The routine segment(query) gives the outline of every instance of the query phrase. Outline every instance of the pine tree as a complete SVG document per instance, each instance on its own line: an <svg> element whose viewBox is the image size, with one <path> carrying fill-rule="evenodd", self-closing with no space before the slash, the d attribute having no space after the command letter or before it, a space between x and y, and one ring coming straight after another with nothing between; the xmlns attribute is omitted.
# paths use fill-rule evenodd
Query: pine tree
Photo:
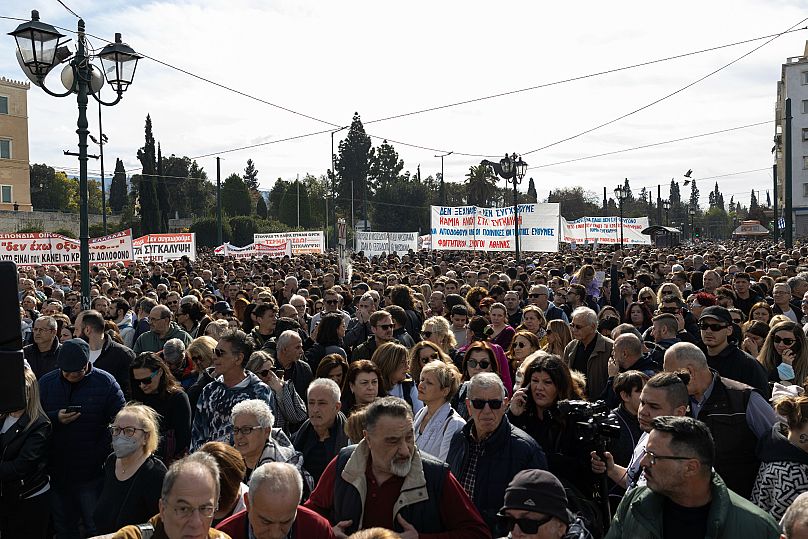
<svg viewBox="0 0 808 539"><path fill-rule="evenodd" d="M527 203L534 203L538 202L537 191L535 185L534 179L529 177L529 183L527 193Z"/></svg>
<svg viewBox="0 0 808 539"><path fill-rule="evenodd" d="M222 192L221 196L223 212L229 216L238 216L251 215L253 206L248 187L238 174L232 174L226 178L222 184Z"/></svg>
<svg viewBox="0 0 808 539"><path fill-rule="evenodd" d="M285 193L289 186L289 184L280 178L278 178L275 183L269 194L269 217L272 219L280 220L280 209L282 200Z"/></svg>
<svg viewBox="0 0 808 539"><path fill-rule="evenodd" d="M139 149L137 155L142 167L142 175L138 187L141 222L141 230L143 234L154 233L160 233L160 211L156 187L157 172L155 142L152 129L152 122L149 115L147 115L145 129L145 143L143 148Z"/></svg>
<svg viewBox="0 0 808 539"><path fill-rule="evenodd" d="M670 190L669 200L672 206L676 205L681 204L681 197L680 188L678 182L672 179L671 181Z"/></svg>
<svg viewBox="0 0 808 539"><path fill-rule="evenodd" d="M689 201L690 207L694 209L698 212L699 208L699 190L697 187L695 179L691 179L691 192Z"/></svg>
<svg viewBox="0 0 808 539"><path fill-rule="evenodd" d="M398 178L404 166L403 160L399 159L399 157L393 146L384 140L381 145L377 148L371 162L368 176L373 188L374 192L379 189L387 187L395 182Z"/></svg>
<svg viewBox="0 0 808 539"><path fill-rule="evenodd" d="M337 206L346 215L350 212L353 186L353 197L356 201L355 206L363 208L360 214L365 219L369 213L365 201L372 201L373 191L368 179L371 163L373 162L375 153L370 138L364 130L359 113L355 112L347 137L339 143L339 153L336 163L336 176Z"/></svg>
<svg viewBox="0 0 808 539"><path fill-rule="evenodd" d="M257 202L256 211L257 216L262 219L267 219L268 215L268 208L265 201L263 194L259 192L259 197Z"/></svg>
<svg viewBox="0 0 808 539"><path fill-rule="evenodd" d="M127 196L126 175L124 166L122 161L119 157L116 161L115 171L112 178L109 190L109 206L112 213L120 213L123 209L127 202Z"/></svg>
<svg viewBox="0 0 808 539"><path fill-rule="evenodd" d="M259 183L257 177L258 171L255 167L254 162L250 159L247 160L247 165L244 170L243 181L251 191L257 191L259 187Z"/></svg>

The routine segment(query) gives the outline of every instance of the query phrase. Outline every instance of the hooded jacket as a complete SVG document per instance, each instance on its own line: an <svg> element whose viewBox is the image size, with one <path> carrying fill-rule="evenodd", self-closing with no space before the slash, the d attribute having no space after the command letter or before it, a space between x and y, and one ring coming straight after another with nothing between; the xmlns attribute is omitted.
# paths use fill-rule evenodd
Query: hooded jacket
<svg viewBox="0 0 808 539"><path fill-rule="evenodd" d="M790 443L787 437L787 426L782 423L776 423L765 437L760 439L758 446L758 455L761 461L761 465L752 492L751 501L769 513L779 522L786 510L799 494L808 490L808 453Z"/></svg>

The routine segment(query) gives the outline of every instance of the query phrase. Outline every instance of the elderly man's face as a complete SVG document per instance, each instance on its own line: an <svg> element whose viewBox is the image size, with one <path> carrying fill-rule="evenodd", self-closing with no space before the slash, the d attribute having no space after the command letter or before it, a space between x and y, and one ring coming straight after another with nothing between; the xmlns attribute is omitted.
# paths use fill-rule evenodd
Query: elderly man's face
<svg viewBox="0 0 808 539"><path fill-rule="evenodd" d="M200 539L207 538L217 503L215 483L213 477L204 469L196 467L187 470L178 476L172 489L165 498L159 499L159 511L166 535L170 539Z"/></svg>
<svg viewBox="0 0 808 539"><path fill-rule="evenodd" d="M596 327L588 322L582 314L574 316L570 327L573 338L582 341L589 341L596 332Z"/></svg>
<svg viewBox="0 0 808 539"><path fill-rule="evenodd" d="M308 408L308 415L312 425L316 428L323 429L329 428L333 425L341 404L326 387L312 387L308 392L307 402Z"/></svg>
<svg viewBox="0 0 808 539"><path fill-rule="evenodd" d="M474 421L474 426L478 440L484 439L496 430L507 410L508 399L503 397L500 387L494 386L485 388L475 388L473 392L469 391L469 398L466 399L466 404L469 415Z"/></svg>
<svg viewBox="0 0 808 539"><path fill-rule="evenodd" d="M372 455L373 467L383 472L392 474L403 478L409 473L415 446L413 429L411 417L405 418L382 415L371 430L365 430L364 435Z"/></svg>
<svg viewBox="0 0 808 539"><path fill-rule="evenodd" d="M267 493L259 489L259 491L252 494L246 501L248 518L252 532L257 539L285 539L295 522L299 500L297 491L292 492L274 493Z"/></svg>

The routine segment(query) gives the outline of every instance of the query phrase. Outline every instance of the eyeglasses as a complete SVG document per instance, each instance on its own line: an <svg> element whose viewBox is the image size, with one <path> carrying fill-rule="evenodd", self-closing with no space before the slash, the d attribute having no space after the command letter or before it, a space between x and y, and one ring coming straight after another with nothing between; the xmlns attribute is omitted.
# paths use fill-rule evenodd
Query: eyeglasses
<svg viewBox="0 0 808 539"><path fill-rule="evenodd" d="M230 353L225 350L217 348L214 348L214 352L217 357L221 357L225 355Z"/></svg>
<svg viewBox="0 0 808 539"><path fill-rule="evenodd" d="M718 324L706 322L699 322L699 326L700 330L704 331L708 329L713 332L717 332L728 327L727 325L722 324Z"/></svg>
<svg viewBox="0 0 808 539"><path fill-rule="evenodd" d="M141 379L137 379L133 380L138 384L143 385L149 384L160 371L158 370L153 371L151 375L145 378Z"/></svg>
<svg viewBox="0 0 808 539"><path fill-rule="evenodd" d="M375 327L382 329L382 330L386 330L393 329L394 325L392 324L379 324Z"/></svg>
<svg viewBox="0 0 808 539"><path fill-rule="evenodd" d="M781 343L787 346L792 346L796 341L796 339L790 338L782 338L776 335L774 336L773 337L773 341L776 345Z"/></svg>
<svg viewBox="0 0 808 539"><path fill-rule="evenodd" d="M480 361L473 359L469 359L467 363L468 367L473 368L488 369L492 362L485 360Z"/></svg>
<svg viewBox="0 0 808 539"><path fill-rule="evenodd" d="M655 466L657 460L689 460L694 459L697 457L678 456L656 455L655 453L646 450L645 453L648 457L650 465Z"/></svg>
<svg viewBox="0 0 808 539"><path fill-rule="evenodd" d="M487 404L492 410L497 410L501 408L503 404L503 400L497 399L491 399L487 400L483 399L470 399L473 408L479 410L483 410Z"/></svg>
<svg viewBox="0 0 808 539"><path fill-rule="evenodd" d="M264 428L260 426L246 426L241 428L234 427L233 429L234 435L239 435L246 436L250 435L253 431L258 430Z"/></svg>
<svg viewBox="0 0 808 539"><path fill-rule="evenodd" d="M162 317L156 318L148 317L148 322L151 323L152 323L169 318L170 317Z"/></svg>
<svg viewBox="0 0 808 539"><path fill-rule="evenodd" d="M419 358L421 364L425 365L432 361L438 360L439 356L438 352L434 352L428 356Z"/></svg>
<svg viewBox="0 0 808 539"><path fill-rule="evenodd" d="M570 327L578 330L579 330L584 328L588 326L584 325L583 325L572 323L571 322Z"/></svg>
<svg viewBox="0 0 808 539"><path fill-rule="evenodd" d="M429 339L433 333L434 332L428 331L422 331L421 333L424 338Z"/></svg>
<svg viewBox="0 0 808 539"><path fill-rule="evenodd" d="M330 305L337 305L339 301L337 300L325 300L324 303Z"/></svg>
<svg viewBox="0 0 808 539"><path fill-rule="evenodd" d="M145 433L149 431L143 429L134 427L123 427L123 428L113 425L109 425L108 429L112 436L119 436L122 432L125 437L133 437L136 431L140 431Z"/></svg>
<svg viewBox="0 0 808 539"><path fill-rule="evenodd" d="M206 518L212 518L217 508L215 505L209 504L197 507L193 507L186 504L174 505L166 502L166 505L170 506L178 519L187 519L191 517L193 513L198 511L201 517Z"/></svg>
<svg viewBox="0 0 808 539"><path fill-rule="evenodd" d="M514 343L514 347L517 348L525 348L529 346L529 343L526 343L522 341L515 341Z"/></svg>
<svg viewBox="0 0 808 539"><path fill-rule="evenodd" d="M644 296L639 298L641 302L642 301L648 301L653 299L653 297L651 296Z"/></svg>
<svg viewBox="0 0 808 539"><path fill-rule="evenodd" d="M505 525L510 533L512 532L517 524L522 532L530 535L538 533L539 528L552 520L553 516L547 516L541 519L536 520L525 518L516 518L506 514L499 513L497 516Z"/></svg>
<svg viewBox="0 0 808 539"><path fill-rule="evenodd" d="M265 370L258 371L257 374L263 378L264 378L268 377L270 370L268 369L263 369Z"/></svg>

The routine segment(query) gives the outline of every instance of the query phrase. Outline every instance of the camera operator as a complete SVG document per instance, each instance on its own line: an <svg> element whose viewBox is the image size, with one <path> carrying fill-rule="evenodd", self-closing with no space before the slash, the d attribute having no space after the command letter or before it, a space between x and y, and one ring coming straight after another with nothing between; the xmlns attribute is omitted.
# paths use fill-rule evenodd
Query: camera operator
<svg viewBox="0 0 808 539"><path fill-rule="evenodd" d="M560 479L569 481L584 494L589 495L591 490L592 476L586 463L585 452L578 440L574 426L565 415L561 414L558 409L558 401L582 398L572 381L569 368L561 358L540 351L535 353L527 359L528 363L521 388L515 392L508 411L508 418L512 424L528 433L543 449L548 461L548 469Z"/></svg>
<svg viewBox="0 0 808 539"><path fill-rule="evenodd" d="M645 452L645 444L649 433L652 429L652 421L655 417L668 415L681 416L686 415L689 398L687 384L690 379L688 375L668 372L663 372L655 375L648 380L642 389L638 411L638 420L643 433L635 446L631 459L626 467L616 464L613 455L609 452L604 453L605 462L594 450L591 454L591 471L597 474L605 473L614 483L627 491L643 483L645 479L641 477L641 468L640 464Z"/></svg>

